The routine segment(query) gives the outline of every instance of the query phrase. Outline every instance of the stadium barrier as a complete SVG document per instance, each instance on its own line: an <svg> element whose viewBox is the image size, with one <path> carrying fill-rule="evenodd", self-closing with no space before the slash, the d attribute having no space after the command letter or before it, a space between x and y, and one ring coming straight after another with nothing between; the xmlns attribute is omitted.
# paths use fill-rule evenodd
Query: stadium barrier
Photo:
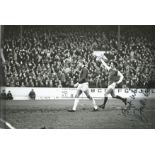
<svg viewBox="0 0 155 155"><path fill-rule="evenodd" d="M36 100L41 100L58 99L73 99L75 95L76 92L76 88L48 88L40 87L42 88L34 87L1 87L1 92L4 88L6 92L6 93L10 90L14 98L14 100L29 100L29 96L28 95L33 88L36 94ZM115 89L116 96L117 95L119 95L125 97L146 97L155 97L155 89L130 89L127 88L123 89ZM90 88L89 90L92 97L99 99L103 98L105 90L107 89L103 88ZM81 93L83 94L79 97L83 99L87 98L86 97L85 94ZM111 97L110 95L109 97Z"/></svg>

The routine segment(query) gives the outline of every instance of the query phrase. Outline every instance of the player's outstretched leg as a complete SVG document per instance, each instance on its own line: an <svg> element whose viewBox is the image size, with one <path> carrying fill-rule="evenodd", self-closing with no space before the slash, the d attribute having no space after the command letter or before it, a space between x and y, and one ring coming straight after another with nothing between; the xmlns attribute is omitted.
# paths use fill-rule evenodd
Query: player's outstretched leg
<svg viewBox="0 0 155 155"><path fill-rule="evenodd" d="M93 111L98 111L98 108L96 103L94 99L93 97L92 99L92 95L91 97L88 90L83 92L85 93L85 94L89 100L92 100L93 106L94 107Z"/></svg>
<svg viewBox="0 0 155 155"><path fill-rule="evenodd" d="M127 98L123 98L123 97L117 95L114 97L123 101L126 106L127 104Z"/></svg>
<svg viewBox="0 0 155 155"><path fill-rule="evenodd" d="M79 96L81 95L82 91L81 90L77 90L77 92L75 96L74 104L72 110L67 110L70 112L75 112L78 104L79 102Z"/></svg>
<svg viewBox="0 0 155 155"><path fill-rule="evenodd" d="M111 91L111 95L112 97L120 100L124 102L125 106L127 106L127 98L124 98L118 95L115 95L114 91L115 90Z"/></svg>
<svg viewBox="0 0 155 155"><path fill-rule="evenodd" d="M114 98L119 99L123 101L126 106L127 104L127 98L124 98L118 95L114 96L116 95L112 96Z"/></svg>

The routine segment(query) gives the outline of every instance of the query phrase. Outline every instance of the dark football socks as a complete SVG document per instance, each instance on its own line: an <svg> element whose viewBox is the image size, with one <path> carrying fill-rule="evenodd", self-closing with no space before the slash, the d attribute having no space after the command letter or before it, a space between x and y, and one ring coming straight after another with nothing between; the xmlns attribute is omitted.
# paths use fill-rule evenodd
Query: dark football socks
<svg viewBox="0 0 155 155"><path fill-rule="evenodd" d="M124 101L124 98L121 97L117 95L115 98L119 99L123 101Z"/></svg>
<svg viewBox="0 0 155 155"><path fill-rule="evenodd" d="M105 105L107 103L108 97L105 97L104 100L103 105Z"/></svg>

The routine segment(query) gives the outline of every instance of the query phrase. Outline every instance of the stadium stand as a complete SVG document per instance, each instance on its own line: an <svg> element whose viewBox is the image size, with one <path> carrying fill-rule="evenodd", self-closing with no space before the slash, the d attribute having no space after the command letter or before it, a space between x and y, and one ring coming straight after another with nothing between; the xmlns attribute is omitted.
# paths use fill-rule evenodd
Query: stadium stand
<svg viewBox="0 0 155 155"><path fill-rule="evenodd" d="M120 49L118 49L117 32L117 26L23 26L22 35L22 41L21 38L20 30L17 25L11 28L9 26L5 28L3 48L3 52L7 63L3 68L5 78L4 86L13 87L73 87L73 85L78 79L77 61L80 59L85 59L89 70L89 83L91 88L105 88L107 85L107 72L102 68L101 70L100 64L92 55L93 51L107 51L106 55L108 59L117 61L120 67L119 69L125 77L123 83L118 87L141 88L145 88L146 86L155 87L155 67L154 69L155 61L155 41L154 37L151 33L151 30L145 27L141 28L137 26L137 28L133 27L126 28L122 26L121 28Z"/></svg>

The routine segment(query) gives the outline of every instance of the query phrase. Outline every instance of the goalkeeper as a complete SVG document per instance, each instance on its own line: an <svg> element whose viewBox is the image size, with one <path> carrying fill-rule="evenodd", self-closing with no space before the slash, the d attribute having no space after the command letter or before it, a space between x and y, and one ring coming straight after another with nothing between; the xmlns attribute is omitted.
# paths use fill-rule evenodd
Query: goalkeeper
<svg viewBox="0 0 155 155"><path fill-rule="evenodd" d="M94 111L98 111L98 108L94 99L90 96L89 92L88 79L88 70L85 66L85 62L83 61L79 61L78 67L79 65L80 71L79 82L74 85L74 87L77 87L77 92L76 92L74 104L72 110L67 110L70 112L75 112L78 104L79 102L79 97L82 93L83 92L84 92L88 99L92 101L94 109L92 110Z"/></svg>
<svg viewBox="0 0 155 155"><path fill-rule="evenodd" d="M105 68L109 71L108 80L108 87L105 92L104 96L104 100L103 104L99 106L100 108L104 109L106 104L108 100L108 94L111 94L112 97L118 99L122 100L124 103L126 107L127 104L127 99L117 95L115 95L115 89L116 85L120 84L122 81L124 77L122 73L116 69L118 65L117 64L115 61L111 61L110 64L110 66L107 65L102 58L100 60Z"/></svg>

